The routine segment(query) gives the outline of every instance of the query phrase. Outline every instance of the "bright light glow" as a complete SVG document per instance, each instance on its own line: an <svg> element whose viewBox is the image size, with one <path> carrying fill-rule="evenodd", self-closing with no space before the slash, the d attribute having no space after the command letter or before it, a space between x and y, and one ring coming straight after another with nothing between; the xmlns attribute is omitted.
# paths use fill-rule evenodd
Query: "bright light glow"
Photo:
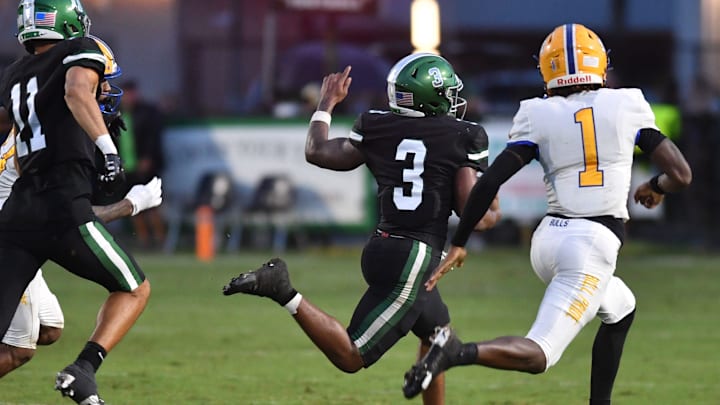
<svg viewBox="0 0 720 405"><path fill-rule="evenodd" d="M436 0L414 0L411 6L411 42L415 48L414 52L429 52L437 54L439 53L437 49L440 43L440 18L439 7Z"/></svg>

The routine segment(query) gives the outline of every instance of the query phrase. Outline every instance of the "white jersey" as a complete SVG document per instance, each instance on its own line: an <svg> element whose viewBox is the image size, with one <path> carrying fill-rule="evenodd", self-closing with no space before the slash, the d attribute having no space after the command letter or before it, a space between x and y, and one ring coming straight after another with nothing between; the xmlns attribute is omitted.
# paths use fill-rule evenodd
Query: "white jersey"
<svg viewBox="0 0 720 405"><path fill-rule="evenodd" d="M538 146L538 161L543 165L548 202L548 212L573 217L611 216L625 220L629 219L627 205L634 149L639 130L645 128L657 129L653 112L639 89L602 89L577 93L564 97L559 96L523 100L514 118L509 143L527 143Z"/></svg>
<svg viewBox="0 0 720 405"><path fill-rule="evenodd" d="M0 209L2 207L9 196L12 188L12 186L19 176L15 166L15 150L14 137L11 133L0 147Z"/></svg>

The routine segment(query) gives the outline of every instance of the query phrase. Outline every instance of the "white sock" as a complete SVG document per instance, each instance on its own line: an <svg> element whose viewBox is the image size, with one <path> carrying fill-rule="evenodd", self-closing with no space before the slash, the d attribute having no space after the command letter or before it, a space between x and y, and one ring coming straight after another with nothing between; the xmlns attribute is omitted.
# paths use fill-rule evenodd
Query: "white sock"
<svg viewBox="0 0 720 405"><path fill-rule="evenodd" d="M295 315L296 314L301 301L302 301L302 295L298 292L288 303L284 305L284 307L291 315Z"/></svg>

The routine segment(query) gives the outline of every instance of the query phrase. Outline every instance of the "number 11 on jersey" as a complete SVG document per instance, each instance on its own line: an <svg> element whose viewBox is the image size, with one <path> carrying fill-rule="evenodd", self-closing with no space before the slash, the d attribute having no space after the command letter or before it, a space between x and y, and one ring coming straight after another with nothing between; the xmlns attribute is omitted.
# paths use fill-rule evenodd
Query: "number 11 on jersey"
<svg viewBox="0 0 720 405"><path fill-rule="evenodd" d="M46 142L38 116L35 107L35 97L38 91L37 77L32 77L26 84L27 98L21 98L21 83L16 83L11 90L12 106L15 122L17 126L16 147L18 157L23 157L35 151L46 148ZM27 124L32 134L30 138L23 140L22 134ZM26 117L21 116L24 112L28 112Z"/></svg>

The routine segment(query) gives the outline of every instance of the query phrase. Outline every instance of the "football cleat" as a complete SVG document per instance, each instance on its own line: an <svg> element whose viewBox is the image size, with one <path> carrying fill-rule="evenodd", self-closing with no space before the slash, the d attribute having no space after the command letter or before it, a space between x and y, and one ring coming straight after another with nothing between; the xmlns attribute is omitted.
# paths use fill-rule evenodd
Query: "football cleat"
<svg viewBox="0 0 720 405"><path fill-rule="evenodd" d="M98 396L94 373L86 368L74 362L68 366L57 374L55 385L55 390L59 390L62 395L70 398L78 404L83 405L102 405L106 403Z"/></svg>
<svg viewBox="0 0 720 405"><path fill-rule="evenodd" d="M286 263L282 259L274 258L257 269L246 273L242 273L237 277L233 278L227 285L223 287L223 295L229 295L240 293L268 297L283 306L292 299L297 293L291 285Z"/></svg>
<svg viewBox="0 0 720 405"><path fill-rule="evenodd" d="M453 359L458 359L462 345L461 342L448 326L436 328L436 333L432 340L432 344L430 349L423 358L414 365L410 370L406 372L404 377L403 392L405 397L409 399L416 396L421 392L427 389L433 379L449 368L454 365Z"/></svg>

